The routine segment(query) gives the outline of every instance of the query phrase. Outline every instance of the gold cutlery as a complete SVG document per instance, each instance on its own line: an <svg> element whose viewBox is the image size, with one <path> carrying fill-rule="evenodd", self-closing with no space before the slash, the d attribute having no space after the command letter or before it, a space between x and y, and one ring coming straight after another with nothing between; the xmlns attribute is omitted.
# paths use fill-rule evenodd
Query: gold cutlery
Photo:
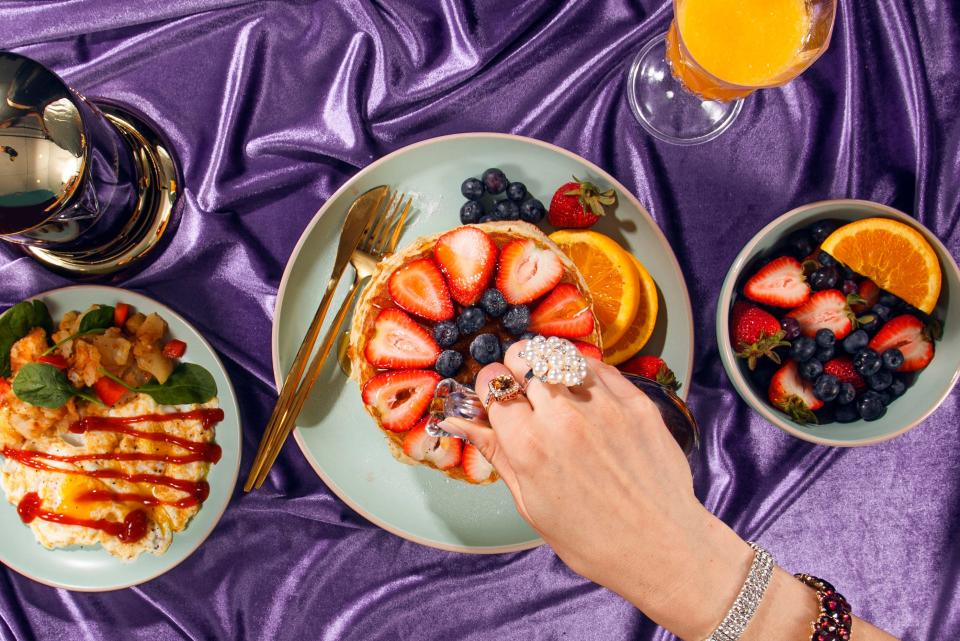
<svg viewBox="0 0 960 641"><path fill-rule="evenodd" d="M261 442L260 450L245 484L245 491L262 486L284 443L292 430L306 400L321 372L324 364L336 342L341 328L353 304L355 296L373 273L378 262L395 249L411 208L412 198L408 198L404 204L404 195L394 194L375 219L370 220L354 250L349 255L348 261L355 269L353 282L306 373L282 410L275 412ZM303 365L312 350L308 350L299 368L299 374L303 374Z"/></svg>

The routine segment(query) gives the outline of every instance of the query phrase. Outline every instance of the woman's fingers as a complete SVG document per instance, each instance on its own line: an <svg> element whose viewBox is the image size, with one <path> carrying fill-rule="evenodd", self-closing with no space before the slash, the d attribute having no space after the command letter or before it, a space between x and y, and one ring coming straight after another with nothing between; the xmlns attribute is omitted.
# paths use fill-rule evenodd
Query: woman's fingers
<svg viewBox="0 0 960 641"><path fill-rule="evenodd" d="M529 364L519 354L530 342L525 340L516 343L509 348L504 358L504 364L519 382L526 387L525 392L530 405L536 409L548 406L560 398L571 399L571 392L565 386L557 384L545 384L535 377L527 379L526 375L531 369Z"/></svg>

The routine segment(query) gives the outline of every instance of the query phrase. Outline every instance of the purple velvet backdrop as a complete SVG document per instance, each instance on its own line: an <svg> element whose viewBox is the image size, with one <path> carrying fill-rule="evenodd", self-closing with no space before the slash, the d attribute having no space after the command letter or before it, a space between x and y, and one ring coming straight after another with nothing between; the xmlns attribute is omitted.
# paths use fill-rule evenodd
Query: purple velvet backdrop
<svg viewBox="0 0 960 641"><path fill-rule="evenodd" d="M149 269L120 283L175 307L205 333L224 358L240 397L245 429L243 475L275 394L268 341L276 290L284 265L302 229L329 195L358 169L391 150L435 135L478 130L513 132L557 143L601 165L634 191L664 229L679 258L696 305L698 354L690 399L705 430L698 494L741 534L765 544L786 568L828 577L849 597L856 611L907 640L960 638L960 395L954 393L926 423L889 444L849 450L816 447L788 437L759 419L737 397L722 371L714 339L714 304L724 273L743 242L774 216L808 201L851 196L887 203L915 215L958 254L960 135L956 106L960 100L960 4L938 0L841 1L832 47L798 82L751 97L734 128L713 143L687 149L656 143L636 124L625 99L624 80L629 59L647 39L666 29L672 10L665 0L585 0L563 4L545 0L272 2L76 0L44 3L0 2L0 45L46 62L85 94L133 103L165 128L182 160L186 185L184 218L173 244ZM0 573L0 639L586 639L664 639L669 637L617 597L571 574L547 548L512 555L477 557L425 549L378 530L350 511L321 484L294 446L288 446L263 491L235 498L217 529L200 551L167 575L135 589L104 595L74 594L41 586L5 569ZM4 305L68 282L45 271L10 247L0 247L0 302Z"/></svg>

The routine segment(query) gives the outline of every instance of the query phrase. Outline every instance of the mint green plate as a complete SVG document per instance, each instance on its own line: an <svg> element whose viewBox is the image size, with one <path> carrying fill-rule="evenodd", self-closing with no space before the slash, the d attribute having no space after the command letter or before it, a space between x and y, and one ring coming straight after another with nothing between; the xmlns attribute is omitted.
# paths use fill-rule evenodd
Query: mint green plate
<svg viewBox="0 0 960 641"><path fill-rule="evenodd" d="M597 229L614 237L641 259L657 283L661 294L659 322L645 353L662 354L688 390L693 354L693 332L690 302L681 270L663 234L640 203L605 171L572 153L537 140L509 135L478 133L434 138L396 151L360 171L329 199L304 231L288 263L279 288L272 339L274 370L278 385L289 368L320 299L331 270L341 226L350 203L363 192L381 184L414 196L414 218L401 237L401 247L417 237L459 226L459 210L464 200L459 190L465 177L478 176L488 167L500 167L510 179L524 182L532 194L548 205L555 189L575 175L618 190L619 202L614 218L602 220ZM398 463L392 456L379 429L363 409L358 386L343 375L335 359L330 358L301 416L295 436L308 461L332 491L364 517L394 534L422 544L448 550L477 553L511 552L541 545L542 539L521 519L503 482L480 487L452 480L435 470ZM335 310L353 276L348 269L334 303Z"/></svg>
<svg viewBox="0 0 960 641"><path fill-rule="evenodd" d="M29 528L20 521L15 506L0 497L0 561L17 572L44 584L79 591L109 591L141 584L170 570L193 553L205 540L219 521L232 495L239 469L241 432L238 407L232 386L222 364L211 346L190 324L170 308L135 292L106 286L80 285L49 291L36 297L46 303L56 322L68 310L84 310L94 303L113 304L124 301L143 313L157 312L167 321L171 336L185 341L189 347L184 360L202 365L212 373L217 384L219 403L225 414L225 420L216 426L216 442L223 448L222 458L211 470L207 479L210 485L210 496L184 531L175 535L166 553L160 557L147 553L128 564L113 557L98 545L49 550L38 544Z"/></svg>
<svg viewBox="0 0 960 641"><path fill-rule="evenodd" d="M725 278L718 302L716 331L721 359L728 376L739 394L749 405L769 422L793 436L815 443L837 446L858 446L875 444L895 437L918 425L945 400L960 375L960 305L953 301L960 299L960 272L954 259L937 237L915 219L889 206L864 200L828 200L805 205L784 214L768 224L747 243L735 259ZM747 377L744 360L736 358L729 339L729 316L746 268L759 257L767 255L779 241L795 230L805 227L820 219L852 221L870 217L891 218L906 223L922 233L938 255L942 273L942 290L934 315L943 322L943 338L935 344L935 356L904 395L890 404L885 415L878 420L870 422L859 420L848 424L800 425L770 405L766 397L766 391L753 386Z"/></svg>

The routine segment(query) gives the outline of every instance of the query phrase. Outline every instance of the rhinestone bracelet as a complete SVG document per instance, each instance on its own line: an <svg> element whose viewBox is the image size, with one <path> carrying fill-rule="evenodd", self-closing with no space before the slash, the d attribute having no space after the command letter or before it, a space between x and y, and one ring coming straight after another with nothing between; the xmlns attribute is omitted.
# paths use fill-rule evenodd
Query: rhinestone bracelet
<svg viewBox="0 0 960 641"><path fill-rule="evenodd" d="M812 641L847 641L851 638L852 620L851 607L845 598L827 581L807 574L796 574L795 577L816 591L816 595L819 611L818 618L813 623L813 630Z"/></svg>
<svg viewBox="0 0 960 641"><path fill-rule="evenodd" d="M749 544L756 554L745 581L732 606L718 627L705 641L738 641L753 617L769 585L775 564L772 555L757 544L750 542Z"/></svg>

